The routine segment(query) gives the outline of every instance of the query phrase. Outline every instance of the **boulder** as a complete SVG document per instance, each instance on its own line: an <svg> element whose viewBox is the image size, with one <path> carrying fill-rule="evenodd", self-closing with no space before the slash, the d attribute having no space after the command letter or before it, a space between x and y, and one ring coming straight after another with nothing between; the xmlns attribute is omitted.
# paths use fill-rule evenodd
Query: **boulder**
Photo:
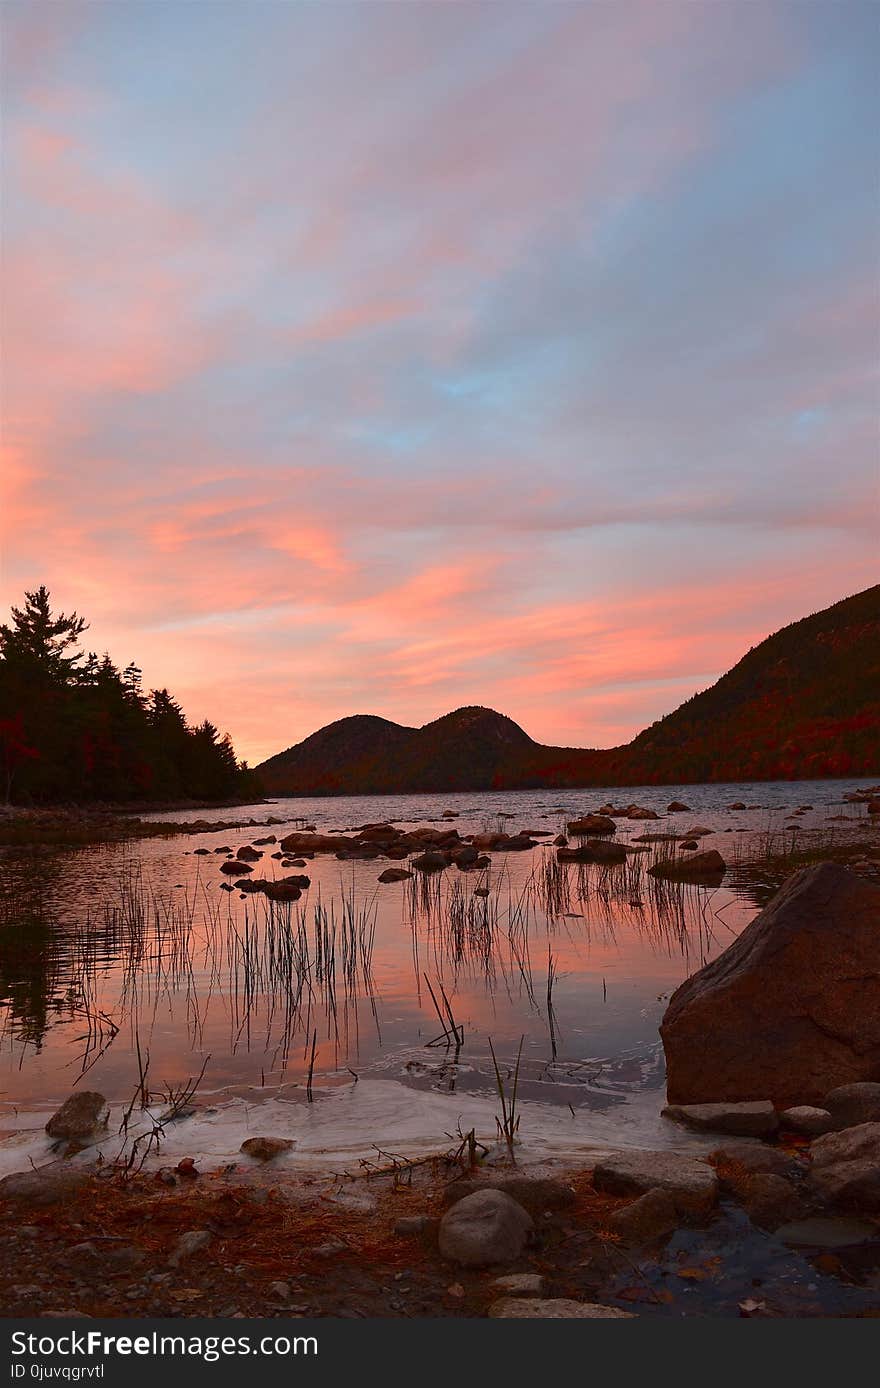
<svg viewBox="0 0 880 1388"><path fill-rule="evenodd" d="M264 894L271 900L280 901L296 901L302 896L302 889L295 879L283 879L276 881L267 881L263 887Z"/></svg>
<svg viewBox="0 0 880 1388"><path fill-rule="evenodd" d="M672 1232L680 1223L673 1200L668 1191L657 1188L647 1192L628 1205L612 1213L608 1219L608 1228L621 1237L624 1243L637 1246L650 1244Z"/></svg>
<svg viewBox="0 0 880 1388"><path fill-rule="evenodd" d="M267 1162L295 1148L295 1141L281 1138L265 1136L256 1136L245 1140L241 1145L240 1151L252 1158L263 1162Z"/></svg>
<svg viewBox="0 0 880 1388"><path fill-rule="evenodd" d="M461 848L453 852L452 859L455 864L460 867L467 867L475 864L479 856L477 848L472 844L466 844Z"/></svg>
<svg viewBox="0 0 880 1388"><path fill-rule="evenodd" d="M462 1177L448 1184L444 1189L444 1201L450 1206L476 1191L491 1189L501 1191L519 1204L531 1214L537 1216L548 1210L562 1209L574 1203L576 1197L573 1188L564 1182L547 1177L517 1175L501 1176L488 1176Z"/></svg>
<svg viewBox="0 0 880 1388"><path fill-rule="evenodd" d="M835 863L823 863L794 874L767 906L722 954L686 981L673 993L660 1028L666 1056L668 1097L671 1103L737 1102L768 1098L779 1106L820 1104L835 1086L879 1077L880 1065L880 888Z"/></svg>
<svg viewBox="0 0 880 1388"><path fill-rule="evenodd" d="M232 875L239 875L243 873L249 873L253 871L252 867L248 864L238 859L230 859L222 863L220 867L220 871L225 874Z"/></svg>
<svg viewBox="0 0 880 1388"><path fill-rule="evenodd" d="M663 1116L683 1125L697 1130L724 1133L736 1136L767 1137L775 1134L780 1126L773 1104L767 1101L740 1103L714 1103L690 1105L668 1105L662 1111Z"/></svg>
<svg viewBox="0 0 880 1388"><path fill-rule="evenodd" d="M437 871L449 867L449 859L445 853L435 850L430 850L411 860L412 867L424 872Z"/></svg>
<svg viewBox="0 0 880 1388"><path fill-rule="evenodd" d="M378 880L381 883L393 883L412 878L413 874L411 870L399 868L387 868L379 875Z"/></svg>
<svg viewBox="0 0 880 1388"><path fill-rule="evenodd" d="M666 1151L634 1150L612 1151L598 1162L593 1173L593 1183L596 1189L616 1195L641 1195L658 1188L670 1196L677 1212L690 1214L706 1214L717 1200L718 1181L714 1170L704 1162L691 1157Z"/></svg>
<svg viewBox="0 0 880 1388"><path fill-rule="evenodd" d="M880 1082L856 1082L837 1087L826 1095L824 1106L830 1114L835 1128L846 1128L865 1123L880 1121Z"/></svg>
<svg viewBox="0 0 880 1388"><path fill-rule="evenodd" d="M557 849L557 857L560 862L581 862L611 865L626 862L627 850L622 844L595 839L575 848L561 847Z"/></svg>
<svg viewBox="0 0 880 1388"><path fill-rule="evenodd" d="M342 835L324 835L312 832L298 831L288 835L280 841L280 849L291 854L299 854L305 852L334 852L351 849L354 844L354 840Z"/></svg>
<svg viewBox="0 0 880 1388"><path fill-rule="evenodd" d="M533 1229L532 1220L526 1210L508 1195L498 1190L486 1189L469 1194L452 1206L442 1218L439 1230L439 1250L444 1259L468 1267L479 1267L511 1261L520 1255Z"/></svg>
<svg viewBox="0 0 880 1388"><path fill-rule="evenodd" d="M658 879L695 881L719 884L726 870L726 862L717 850L710 850L696 853L686 858L671 858L660 861L648 868L648 873Z"/></svg>
<svg viewBox="0 0 880 1388"><path fill-rule="evenodd" d="M87 1170L64 1163L9 1174L0 1181L0 1205L8 1201L19 1201L24 1205L43 1207L68 1201L72 1195L81 1190L88 1184L91 1178Z"/></svg>
<svg viewBox="0 0 880 1388"><path fill-rule="evenodd" d="M752 1222L763 1229L772 1230L782 1224L793 1221L805 1213L805 1206L802 1197L791 1183L780 1175L764 1172L749 1175L737 1192Z"/></svg>
<svg viewBox="0 0 880 1388"><path fill-rule="evenodd" d="M613 819L606 815L600 814L592 814L568 822L567 827L569 834L581 835L602 834L611 834L616 832L616 826Z"/></svg>
<svg viewBox="0 0 880 1388"><path fill-rule="evenodd" d="M256 849L246 845L239 848L235 856L241 861L248 862L254 862L259 861L264 854Z"/></svg>
<svg viewBox="0 0 880 1388"><path fill-rule="evenodd" d="M569 1299L530 1299L519 1297L501 1298L490 1306L488 1312L489 1318L635 1318L634 1313L594 1303L583 1303Z"/></svg>
<svg viewBox="0 0 880 1388"><path fill-rule="evenodd" d="M495 850L508 836L502 833L481 833L471 836L470 840L472 844L478 851Z"/></svg>
<svg viewBox="0 0 880 1388"><path fill-rule="evenodd" d="M633 820L655 820L659 818L658 814L653 810L635 805L630 805L626 811L626 818Z"/></svg>
<svg viewBox="0 0 880 1388"><path fill-rule="evenodd" d="M689 812L690 807L684 803L674 799L667 807L667 813Z"/></svg>
<svg viewBox="0 0 880 1388"><path fill-rule="evenodd" d="M813 1137L822 1135L834 1129L836 1125L831 1115L826 1109L805 1105L792 1107L783 1111L780 1115L780 1125L784 1130L805 1136Z"/></svg>
<svg viewBox="0 0 880 1388"><path fill-rule="evenodd" d="M48 1121L45 1130L49 1136L55 1139L66 1139L79 1140L91 1137L99 1130L106 1128L109 1115L107 1100L99 1092L83 1091L72 1094Z"/></svg>
<svg viewBox="0 0 880 1388"><path fill-rule="evenodd" d="M796 1169L796 1162L788 1153L778 1147L755 1141L745 1139L725 1143L710 1154L710 1160L719 1168L723 1184L728 1183L734 1188L736 1183L725 1179L725 1168L735 1168L738 1173L770 1173L782 1176L790 1176Z"/></svg>
<svg viewBox="0 0 880 1388"><path fill-rule="evenodd" d="M816 1138L811 1147L812 1161L807 1181L821 1197L830 1203L856 1209L868 1213L880 1212L880 1123L867 1123Z"/></svg>

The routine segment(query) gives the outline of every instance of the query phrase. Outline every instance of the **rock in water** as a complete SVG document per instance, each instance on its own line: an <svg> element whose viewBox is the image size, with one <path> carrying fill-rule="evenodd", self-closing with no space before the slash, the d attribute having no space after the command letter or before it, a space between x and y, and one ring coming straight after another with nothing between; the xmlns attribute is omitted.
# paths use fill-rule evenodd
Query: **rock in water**
<svg viewBox="0 0 880 1388"><path fill-rule="evenodd" d="M83 1091L71 1095L46 1124L46 1132L51 1138L79 1140L93 1136L97 1130L106 1127L109 1115L107 1100L99 1092Z"/></svg>
<svg viewBox="0 0 880 1388"><path fill-rule="evenodd" d="M721 955L690 978L673 993L660 1029L666 1054L668 1097L672 1103L688 1104L769 1099L782 1106L821 1104L833 1087L880 1076L880 888L838 864L823 863L797 872L739 937Z"/></svg>
<svg viewBox="0 0 880 1388"><path fill-rule="evenodd" d="M254 1159L265 1162L272 1160L278 1156L293 1149L296 1145L293 1140L264 1136L257 1136L245 1140L241 1145L240 1151Z"/></svg>
<svg viewBox="0 0 880 1388"><path fill-rule="evenodd" d="M598 814L591 814L568 822L567 827L568 833L576 835L601 834L612 834L616 832L616 826L613 819L606 815Z"/></svg>
<svg viewBox="0 0 880 1388"><path fill-rule="evenodd" d="M454 1204L442 1218L439 1231L439 1247L441 1255L448 1260L469 1267L479 1267L511 1261L520 1255L534 1227L530 1216L516 1201L501 1191L488 1189L471 1194Z"/></svg>
<svg viewBox="0 0 880 1388"><path fill-rule="evenodd" d="M628 1205L612 1213L608 1219L608 1227L627 1244L640 1246L649 1244L665 1236L678 1227L679 1220L672 1197L667 1191L657 1188L647 1192Z"/></svg>
<svg viewBox="0 0 880 1388"><path fill-rule="evenodd" d="M649 874L658 879L676 880L691 880L712 885L719 884L726 870L726 864L721 854L713 849L685 858L672 858L661 861L648 868Z"/></svg>

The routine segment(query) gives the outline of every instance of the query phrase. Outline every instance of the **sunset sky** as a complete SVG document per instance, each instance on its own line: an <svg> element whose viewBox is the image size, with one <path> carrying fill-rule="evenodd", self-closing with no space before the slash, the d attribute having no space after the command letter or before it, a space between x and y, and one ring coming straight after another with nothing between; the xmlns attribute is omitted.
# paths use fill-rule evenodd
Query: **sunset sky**
<svg viewBox="0 0 880 1388"><path fill-rule="evenodd" d="M2 607L40 583L91 620L88 646L143 666L147 684L169 684L193 719L210 716L254 762L344 714L367 711L417 725L465 702L495 706L541 741L594 747L618 743L710 682L772 629L878 581L878 6L873 3L676 3L248 3L3 0Z"/></svg>

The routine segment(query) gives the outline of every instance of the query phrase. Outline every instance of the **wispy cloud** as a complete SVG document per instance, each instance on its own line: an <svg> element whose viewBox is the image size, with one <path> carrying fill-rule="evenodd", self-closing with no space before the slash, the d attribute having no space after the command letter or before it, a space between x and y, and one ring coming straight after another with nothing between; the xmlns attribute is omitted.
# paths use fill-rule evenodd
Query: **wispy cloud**
<svg viewBox="0 0 880 1388"><path fill-rule="evenodd" d="M335 716L366 709L417 724L463 701L496 704L543 740L598 745L622 740L714 676L772 628L875 580L877 515L876 29L871 5L667 3L414 6L63 5L13 0L4 6L3 487L2 597L42 581L92 618L92 643L179 690L193 716L210 713L251 757L268 754Z"/></svg>

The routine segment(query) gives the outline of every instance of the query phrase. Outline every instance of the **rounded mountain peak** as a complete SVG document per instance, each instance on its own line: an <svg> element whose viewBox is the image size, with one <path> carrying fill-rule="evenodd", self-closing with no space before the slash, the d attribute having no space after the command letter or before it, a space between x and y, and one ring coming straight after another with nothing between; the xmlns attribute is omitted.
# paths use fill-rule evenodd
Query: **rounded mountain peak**
<svg viewBox="0 0 880 1388"><path fill-rule="evenodd" d="M475 736L481 740L509 746L524 746L532 744L532 740L524 730L510 718L486 707L478 706L463 706L424 726L421 733L432 731L442 735Z"/></svg>

